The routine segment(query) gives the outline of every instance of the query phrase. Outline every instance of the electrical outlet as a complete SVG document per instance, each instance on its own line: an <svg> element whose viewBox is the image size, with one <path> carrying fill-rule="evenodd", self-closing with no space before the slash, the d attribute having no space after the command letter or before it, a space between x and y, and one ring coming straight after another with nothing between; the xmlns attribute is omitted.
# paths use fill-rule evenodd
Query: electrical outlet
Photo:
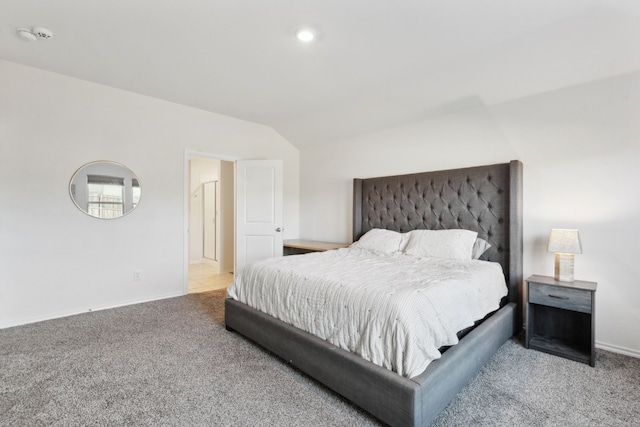
<svg viewBox="0 0 640 427"><path fill-rule="evenodd" d="M140 270L134 270L134 281L138 281L142 280L142 271Z"/></svg>

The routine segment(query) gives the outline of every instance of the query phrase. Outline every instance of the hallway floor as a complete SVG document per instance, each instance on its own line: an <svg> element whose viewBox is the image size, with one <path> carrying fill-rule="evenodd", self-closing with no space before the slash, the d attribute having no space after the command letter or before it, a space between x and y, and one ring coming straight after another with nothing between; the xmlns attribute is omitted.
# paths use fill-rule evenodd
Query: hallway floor
<svg viewBox="0 0 640 427"><path fill-rule="evenodd" d="M226 273L218 274L213 266L203 263L198 264L189 264L188 281L188 293L198 293L227 288L234 281L234 275L231 273Z"/></svg>

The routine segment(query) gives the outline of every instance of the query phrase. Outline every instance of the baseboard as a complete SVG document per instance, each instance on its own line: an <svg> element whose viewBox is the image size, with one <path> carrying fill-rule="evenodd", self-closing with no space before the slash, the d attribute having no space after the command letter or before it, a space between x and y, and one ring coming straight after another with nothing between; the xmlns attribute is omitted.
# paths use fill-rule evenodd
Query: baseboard
<svg viewBox="0 0 640 427"><path fill-rule="evenodd" d="M8 328L46 321L56 319L92 312L105 310L132 305L161 300L186 295L182 292L178 292L154 297L152 298L127 302L121 304L106 306L84 310L73 311L68 313L58 313L53 315L38 317L36 317L15 323L0 324L0 329Z"/></svg>
<svg viewBox="0 0 640 427"><path fill-rule="evenodd" d="M636 358L640 358L640 351L610 344L599 342L597 340L595 344L597 348L612 352L629 356Z"/></svg>
<svg viewBox="0 0 640 427"><path fill-rule="evenodd" d="M213 267L217 270L220 271L219 262L216 260L206 258L202 258L201 261L202 264L205 264Z"/></svg>

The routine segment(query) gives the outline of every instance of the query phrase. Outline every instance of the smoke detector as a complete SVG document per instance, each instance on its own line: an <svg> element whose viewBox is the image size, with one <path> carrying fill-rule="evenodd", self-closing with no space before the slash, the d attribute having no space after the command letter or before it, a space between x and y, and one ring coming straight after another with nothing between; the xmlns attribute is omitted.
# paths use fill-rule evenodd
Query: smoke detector
<svg viewBox="0 0 640 427"><path fill-rule="evenodd" d="M53 37L53 35L51 31L45 28L41 27L35 27L30 30L25 28L18 28L17 32L19 36L28 41L47 40Z"/></svg>
<svg viewBox="0 0 640 427"><path fill-rule="evenodd" d="M51 31L45 28L41 27L33 27L32 32L40 39L48 40L48 39L52 38L53 35Z"/></svg>

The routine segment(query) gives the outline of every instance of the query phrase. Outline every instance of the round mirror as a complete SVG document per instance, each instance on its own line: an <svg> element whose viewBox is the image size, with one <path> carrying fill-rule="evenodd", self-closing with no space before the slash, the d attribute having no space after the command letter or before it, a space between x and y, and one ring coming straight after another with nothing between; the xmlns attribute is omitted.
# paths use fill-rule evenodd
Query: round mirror
<svg viewBox="0 0 640 427"><path fill-rule="evenodd" d="M79 209L90 216L103 219L111 219L118 218L127 214L138 206L141 195L141 189L137 176L124 165L109 161L97 161L86 164L76 171L70 181L69 189L72 200Z"/></svg>

